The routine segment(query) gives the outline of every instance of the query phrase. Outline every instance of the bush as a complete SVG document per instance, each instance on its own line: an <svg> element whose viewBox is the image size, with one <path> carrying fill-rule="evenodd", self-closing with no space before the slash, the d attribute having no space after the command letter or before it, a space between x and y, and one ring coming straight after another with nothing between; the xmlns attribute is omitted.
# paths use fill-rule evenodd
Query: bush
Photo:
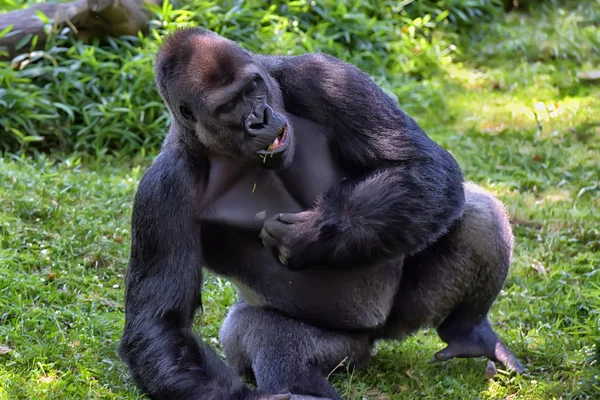
<svg viewBox="0 0 600 400"><path fill-rule="evenodd" d="M157 149L165 134L169 116L154 87L152 65L154 55L163 36L178 27L193 25L203 26L238 42L251 51L278 54L297 54L313 51L323 51L355 64L372 75L377 82L406 104L411 102L416 81L436 75L442 66L450 61L454 49L452 29L439 29L467 27L485 16L494 17L503 6L500 0L387 1L327 0L318 2L309 0L262 2L194 0L176 8L167 3L158 8L149 33L145 36L110 39L104 44L94 43L87 45L57 33L52 35L44 50L21 54L10 63L0 63L0 147L5 150L56 149L94 154L110 153L125 154Z"/></svg>
<svg viewBox="0 0 600 400"><path fill-rule="evenodd" d="M505 6L505 0L441 0L437 1L415 1L410 4L407 9L410 15L419 15L430 14L436 17L445 13L448 15L447 20L450 25L456 28L467 28L478 23L491 20L499 16L503 13Z"/></svg>

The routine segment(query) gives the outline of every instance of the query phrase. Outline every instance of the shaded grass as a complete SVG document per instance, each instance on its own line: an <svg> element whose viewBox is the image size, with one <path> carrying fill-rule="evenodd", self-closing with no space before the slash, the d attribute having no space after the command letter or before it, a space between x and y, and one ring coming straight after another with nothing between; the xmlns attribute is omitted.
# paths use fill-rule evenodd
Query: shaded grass
<svg viewBox="0 0 600 400"><path fill-rule="evenodd" d="M594 34L584 25L566 23L573 18L595 18L600 12L600 3L592 2L566 13L555 9L541 10L532 15L512 14L506 22L485 24L471 31L472 41L463 40L458 59L443 66L439 75L417 81L381 77L382 83L399 95L399 103L457 157L467 177L485 186L504 200L514 222L516 245L512 272L490 315L497 331L527 365L529 375L513 377L501 374L491 381L484 379L484 359L455 360L445 363L431 363L432 354L443 346L433 330L424 331L400 343L379 343L372 362L366 370L345 372L344 366L331 379L348 399L600 399L600 136L600 86L577 80L575 71L587 65L598 65L600 54L584 50L596 45ZM131 204L137 183L151 159L145 155L136 160L88 159L83 163L77 157L7 156L0 160L0 345L7 354L0 354L0 399L22 399L141 398L114 352L123 326L123 279L130 243L129 223ZM217 331L236 294L233 285L209 274L203 291L204 315L195 324L208 342L218 349ZM555 39L577 36L577 40L554 45L564 57L548 57L539 43L540 25ZM569 29L564 35L558 35L560 29ZM155 123L164 127L165 119Z"/></svg>

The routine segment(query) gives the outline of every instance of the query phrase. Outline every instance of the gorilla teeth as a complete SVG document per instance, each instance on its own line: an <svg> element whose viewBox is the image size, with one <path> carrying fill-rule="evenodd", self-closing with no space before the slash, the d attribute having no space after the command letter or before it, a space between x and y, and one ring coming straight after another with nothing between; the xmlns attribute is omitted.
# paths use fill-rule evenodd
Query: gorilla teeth
<svg viewBox="0 0 600 400"><path fill-rule="evenodd" d="M276 137L274 141L269 145L268 150L273 150L279 147L280 143L279 137Z"/></svg>
<svg viewBox="0 0 600 400"><path fill-rule="evenodd" d="M266 150L275 150L280 147L283 143L286 136L287 131L286 126L282 127L280 133L269 146Z"/></svg>

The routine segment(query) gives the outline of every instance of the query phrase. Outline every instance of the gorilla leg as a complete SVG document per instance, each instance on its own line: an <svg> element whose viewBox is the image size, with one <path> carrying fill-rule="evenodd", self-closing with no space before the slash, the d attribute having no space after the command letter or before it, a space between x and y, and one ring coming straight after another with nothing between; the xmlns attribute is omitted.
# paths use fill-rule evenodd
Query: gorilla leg
<svg viewBox="0 0 600 400"><path fill-rule="evenodd" d="M368 333L349 333L325 331L289 318L274 311L253 307L241 302L233 306L223 324L220 333L221 342L229 365L242 375L249 376L249 371L253 372L259 389L276 390L278 394L283 392L335 399L342 399L327 379L327 375L346 359L349 364L360 367L367 363L371 355L372 341Z"/></svg>
<svg viewBox="0 0 600 400"><path fill-rule="evenodd" d="M491 327L487 315L505 281L511 261L513 236L503 204L478 186L468 183L466 187L466 205L464 214L454 227L441 239L428 249L406 260L403 278L391 317L385 332L385 337L400 337L426 326L435 326L441 339L449 345L435 355L438 360L446 360L456 357L470 357L485 356L501 363L510 370L520 372L524 370L520 362L501 341Z"/></svg>

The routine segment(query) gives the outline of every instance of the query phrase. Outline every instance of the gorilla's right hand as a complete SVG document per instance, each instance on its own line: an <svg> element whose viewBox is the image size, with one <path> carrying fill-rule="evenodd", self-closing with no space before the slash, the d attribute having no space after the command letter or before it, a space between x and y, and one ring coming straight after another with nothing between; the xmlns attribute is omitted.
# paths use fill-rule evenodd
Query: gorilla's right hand
<svg viewBox="0 0 600 400"><path fill-rule="evenodd" d="M293 270L299 270L316 261L309 256L312 254L310 247L316 244L316 233L318 233L315 229L318 213L314 211L305 211L298 213L283 213L277 214L265 220L260 236L265 247L270 250L279 261L284 265Z"/></svg>

